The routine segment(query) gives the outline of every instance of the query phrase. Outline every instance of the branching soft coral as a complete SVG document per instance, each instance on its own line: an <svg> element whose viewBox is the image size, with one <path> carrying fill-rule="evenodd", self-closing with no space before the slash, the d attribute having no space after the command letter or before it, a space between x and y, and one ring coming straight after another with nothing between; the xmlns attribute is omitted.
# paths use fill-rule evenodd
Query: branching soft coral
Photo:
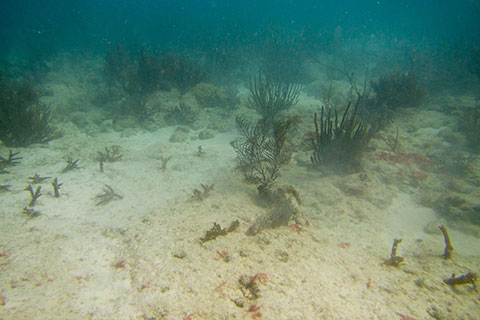
<svg viewBox="0 0 480 320"><path fill-rule="evenodd" d="M15 82L4 78L0 78L0 140L8 147L14 146L21 147L36 143L44 143L62 136L63 132L54 128L51 123L51 112L49 108L40 102L38 94L30 83L26 82Z"/></svg>
<svg viewBox="0 0 480 320"><path fill-rule="evenodd" d="M291 158L291 153L286 144L287 133L293 124L293 121L278 121L272 124L268 121L261 119L254 125L249 123L244 117L238 116L236 119L237 129L241 136L232 142L232 145L237 154L237 169L243 172L248 180L253 182L260 183L259 191L269 187L278 178L279 170L289 162Z"/></svg>
<svg viewBox="0 0 480 320"><path fill-rule="evenodd" d="M397 72L386 76L382 76L376 81L371 81L371 86L375 94L375 99L366 107L373 108L386 108L389 110L393 110L398 108L411 107L417 107L425 100L426 92L424 88L419 85L415 73L403 73Z"/></svg>
<svg viewBox="0 0 480 320"><path fill-rule="evenodd" d="M360 101L359 98L352 112L350 112L351 104L348 105L340 120L336 110L332 113L332 109L325 110L323 107L318 118L315 112L314 120L315 132L312 139L313 151L311 158L312 164L324 172L332 170L336 172L342 172L347 173L354 170L358 167L361 156L365 151L370 141L377 131L377 127L373 126L369 126L360 122L357 117L357 113Z"/></svg>

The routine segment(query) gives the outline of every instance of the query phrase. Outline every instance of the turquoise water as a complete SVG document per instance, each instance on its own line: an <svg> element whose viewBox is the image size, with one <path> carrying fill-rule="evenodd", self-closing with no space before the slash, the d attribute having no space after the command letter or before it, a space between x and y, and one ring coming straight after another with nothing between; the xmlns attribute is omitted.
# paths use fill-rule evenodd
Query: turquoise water
<svg viewBox="0 0 480 320"><path fill-rule="evenodd" d="M169 1L1 1L0 10L0 319L480 319L476 274L480 273L480 102L480 4L476 1ZM445 227L450 238L449 245L441 228Z"/></svg>

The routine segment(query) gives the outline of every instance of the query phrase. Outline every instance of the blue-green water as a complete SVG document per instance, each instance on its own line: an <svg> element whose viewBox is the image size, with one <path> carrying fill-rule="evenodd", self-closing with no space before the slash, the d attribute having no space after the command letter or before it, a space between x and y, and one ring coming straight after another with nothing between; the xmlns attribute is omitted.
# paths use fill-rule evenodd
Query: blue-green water
<svg viewBox="0 0 480 320"><path fill-rule="evenodd" d="M120 1L5 1L0 2L0 289L0 319L404 319L480 319L477 279L480 257L480 3L476 1ZM447 228L453 249L445 241L441 226Z"/></svg>

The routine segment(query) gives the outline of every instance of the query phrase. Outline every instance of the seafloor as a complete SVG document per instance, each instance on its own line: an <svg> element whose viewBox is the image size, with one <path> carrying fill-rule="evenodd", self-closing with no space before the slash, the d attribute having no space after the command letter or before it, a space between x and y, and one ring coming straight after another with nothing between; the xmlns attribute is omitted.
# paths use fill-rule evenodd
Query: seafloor
<svg viewBox="0 0 480 320"><path fill-rule="evenodd" d="M458 275L480 271L480 244L476 227L441 219L430 201L447 189L445 185L455 183L459 191L466 182L438 169L438 154L448 154L460 140L456 122L445 110L457 103L473 103L469 96L431 96L420 109L406 109L397 115L385 135L394 135L398 126L401 150L393 153L381 138L375 138L363 161L363 171L354 174L325 176L309 165L309 152L296 152L292 162L281 174L280 183L293 185L302 197L301 213L307 223L265 230L254 236L245 235L248 226L268 209L258 204L256 186L248 184L235 170L235 153L230 144L236 136L233 119L235 114L252 113L245 105L247 90L241 90L242 105L223 120L232 130L215 131L211 139L198 139L203 126L182 130L187 137L183 142L170 142L177 126L164 126L156 130L132 129L116 132L110 119L103 119L98 111L88 107L95 81L91 81L93 69L59 62L44 86L54 94L45 98L63 121L59 126L65 129L65 136L47 144L15 149L23 159L0 178L2 184L10 184L10 191L1 192L0 237L0 319L386 319L480 319L480 294L469 285L452 287L442 281L454 274ZM54 198L49 179L41 183L43 193L34 208L41 214L30 218L21 212L30 199L25 187L35 173L57 179L62 185L60 198ZM322 103L303 92L300 102L291 112L300 114L306 125L312 125L312 114ZM120 145L123 156L118 162L106 163L102 173L96 160L97 152L113 145ZM234 220L240 220L240 227L233 232L202 244L200 240L215 222L226 228ZM438 228L442 223L448 227L455 251L451 260L443 260L444 240ZM124 197L98 206L96 197L107 184ZM406 260L398 267L385 265L394 239L402 239L397 254ZM192 198L193 191L202 185L215 184L214 190L203 201ZM78 160L79 169L61 173L68 155ZM161 99L181 99L173 93L159 93ZM255 295L245 284L246 279L255 280ZM161 169L161 157L172 157L165 168ZM90 127L77 125L80 118L88 122ZM1 146L0 155L8 155L8 148ZM77 124L68 119L75 114Z"/></svg>

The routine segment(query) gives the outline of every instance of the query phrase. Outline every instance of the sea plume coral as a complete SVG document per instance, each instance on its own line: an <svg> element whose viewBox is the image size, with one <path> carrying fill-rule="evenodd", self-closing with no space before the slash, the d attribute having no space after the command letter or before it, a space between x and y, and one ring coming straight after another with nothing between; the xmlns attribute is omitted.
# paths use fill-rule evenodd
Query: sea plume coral
<svg viewBox="0 0 480 320"><path fill-rule="evenodd" d="M30 82L17 82L4 78L0 78L0 140L8 147L23 147L35 143L44 143L59 137L63 136L63 131L58 130L52 126L52 115L50 109L39 101L39 95Z"/></svg>

